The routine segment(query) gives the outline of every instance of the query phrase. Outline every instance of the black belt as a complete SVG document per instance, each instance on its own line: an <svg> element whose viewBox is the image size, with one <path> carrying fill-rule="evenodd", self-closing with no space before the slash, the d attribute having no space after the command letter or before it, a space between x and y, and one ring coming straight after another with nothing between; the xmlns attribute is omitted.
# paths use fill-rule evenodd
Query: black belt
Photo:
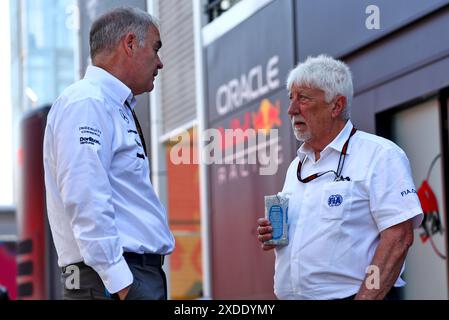
<svg viewBox="0 0 449 320"><path fill-rule="evenodd" d="M123 256L127 262L138 263L138 264L155 266L162 267L164 263L164 259L165 257L164 255L154 254L150 253L140 254L129 252L124 252Z"/></svg>
<svg viewBox="0 0 449 320"><path fill-rule="evenodd" d="M164 260L165 256L163 255L147 253L145 254L140 254L129 252L124 252L123 256L127 262L137 263L138 264L155 266L162 267L164 263ZM73 263L69 265L74 265L80 268L86 267L90 268L92 268L88 266L83 262L79 262L77 263ZM66 267L62 267L62 272L65 273L68 266L64 266Z"/></svg>

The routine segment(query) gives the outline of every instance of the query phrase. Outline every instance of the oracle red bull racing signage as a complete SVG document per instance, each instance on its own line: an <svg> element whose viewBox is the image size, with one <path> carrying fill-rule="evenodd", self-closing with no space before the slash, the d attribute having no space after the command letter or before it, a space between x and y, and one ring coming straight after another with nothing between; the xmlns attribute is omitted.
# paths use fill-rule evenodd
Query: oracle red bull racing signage
<svg viewBox="0 0 449 320"><path fill-rule="evenodd" d="M252 64L244 69L236 70L236 74L220 82L210 84L215 88L213 93L209 93L209 128L203 135L203 142L207 144L203 156L204 163L220 165L218 184L224 184L230 179L248 178L250 174L269 175L276 175L279 167L283 162L283 149L280 144L279 131L286 119L282 119L282 112L286 113L288 101L275 96L284 90L286 72L285 63L281 63L281 54L275 53L259 63Z"/></svg>
<svg viewBox="0 0 449 320"><path fill-rule="evenodd" d="M205 47L206 71L206 135L202 141L207 156L216 157L208 166L208 188L211 219L210 223L212 239L211 256L213 297L218 299L273 298L273 274L269 268L259 268L258 265L273 265L272 256L262 254L255 245L253 232L255 221L264 214L264 196L281 191L288 164L294 158L296 146L287 112L289 101L285 84L288 73L295 64L292 12L292 1L274 0ZM230 265L227 260L231 252L235 263ZM232 237L228 236L232 229Z"/></svg>
<svg viewBox="0 0 449 320"><path fill-rule="evenodd" d="M279 70L278 65L280 56L276 55L269 59L266 65L257 65L250 69L247 74L245 73L239 77L232 79L218 88L216 92L216 100L215 102L217 113L221 116L225 115L235 109L239 108L245 104L253 101L263 96L280 87L281 83L279 76Z"/></svg>
<svg viewBox="0 0 449 320"><path fill-rule="evenodd" d="M242 107L242 112L232 116L227 120L202 132L199 136L200 141L205 147L199 157L191 159L190 143L185 143L191 139L189 132L185 131L173 136L171 141L175 143L170 153L170 159L173 164L182 164L199 163L223 165L220 169L220 177L217 183L222 184L227 181L225 171L231 167L225 167L231 165L239 165L242 170L234 171L239 174L229 174L230 179L241 177L249 177L248 168L242 169L244 165L250 165L252 172L261 175L275 175L283 160L281 155L282 149L279 145L279 129L283 123L281 116L281 99L268 96L274 91L281 88L281 81L278 67L279 59L278 55L271 56L265 65L260 64L252 67L249 71L219 86L216 92L215 106L218 115L223 118ZM253 111L245 107L250 103L256 104L257 109Z"/></svg>

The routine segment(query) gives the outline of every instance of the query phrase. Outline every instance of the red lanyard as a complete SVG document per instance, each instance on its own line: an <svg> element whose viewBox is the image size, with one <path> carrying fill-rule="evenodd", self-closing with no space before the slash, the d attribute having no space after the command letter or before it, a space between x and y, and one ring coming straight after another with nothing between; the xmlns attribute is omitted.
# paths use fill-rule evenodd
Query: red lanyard
<svg viewBox="0 0 449 320"><path fill-rule="evenodd" d="M303 179L301 177L301 173L302 163L303 162L299 161L297 169L297 177L299 181L303 183L307 183L325 174L330 173L334 173L336 176L336 181L345 180L349 180L349 177L345 178L341 177L341 173L343 168L344 163L347 152L348 145L351 138L355 133L358 130L354 127L353 127L350 134L341 151L337 169L337 171L331 170L319 173L316 173L309 176Z"/></svg>

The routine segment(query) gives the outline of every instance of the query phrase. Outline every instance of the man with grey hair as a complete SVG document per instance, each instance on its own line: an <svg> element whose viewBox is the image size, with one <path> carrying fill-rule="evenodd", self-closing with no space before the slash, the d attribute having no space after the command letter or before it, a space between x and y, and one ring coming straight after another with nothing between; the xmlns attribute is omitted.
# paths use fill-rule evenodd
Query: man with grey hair
<svg viewBox="0 0 449 320"><path fill-rule="evenodd" d="M406 255L413 241L413 229L420 225L423 215L412 177L409 162L404 152L392 142L383 138L357 130L350 121L350 109L353 93L352 77L349 68L342 62L324 55L316 57L310 57L290 72L287 83L291 102L288 111L295 136L302 144L288 169L282 194L289 198L288 221L289 245L276 247L265 242L273 238L272 226L269 220L262 218L258 220L258 238L264 250L275 249L276 259L274 281L274 291L279 299L394 299L398 296L395 288L406 284L401 278Z"/></svg>
<svg viewBox="0 0 449 320"><path fill-rule="evenodd" d="M157 25L153 17L147 13L135 8L117 8L101 16L93 23L90 33L90 42L92 65L88 67L84 79L67 88L54 103L48 116L44 140L44 163L48 216L58 257L58 264L62 267L63 299L167 299L167 289L166 278L163 270L164 256L171 253L174 248L174 238L169 229L166 212L154 191L151 183L147 151L143 135L134 110L136 103L135 96L153 90L154 80L163 65L157 53L162 45Z"/></svg>

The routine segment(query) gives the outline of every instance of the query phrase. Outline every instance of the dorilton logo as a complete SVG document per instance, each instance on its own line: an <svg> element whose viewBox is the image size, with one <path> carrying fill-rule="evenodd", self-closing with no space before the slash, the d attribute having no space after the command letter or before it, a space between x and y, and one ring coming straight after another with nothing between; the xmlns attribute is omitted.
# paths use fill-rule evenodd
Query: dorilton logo
<svg viewBox="0 0 449 320"><path fill-rule="evenodd" d="M95 139L94 139L91 137L80 137L80 143L81 145L88 144L93 145L98 144L96 145L101 145L99 141Z"/></svg>

